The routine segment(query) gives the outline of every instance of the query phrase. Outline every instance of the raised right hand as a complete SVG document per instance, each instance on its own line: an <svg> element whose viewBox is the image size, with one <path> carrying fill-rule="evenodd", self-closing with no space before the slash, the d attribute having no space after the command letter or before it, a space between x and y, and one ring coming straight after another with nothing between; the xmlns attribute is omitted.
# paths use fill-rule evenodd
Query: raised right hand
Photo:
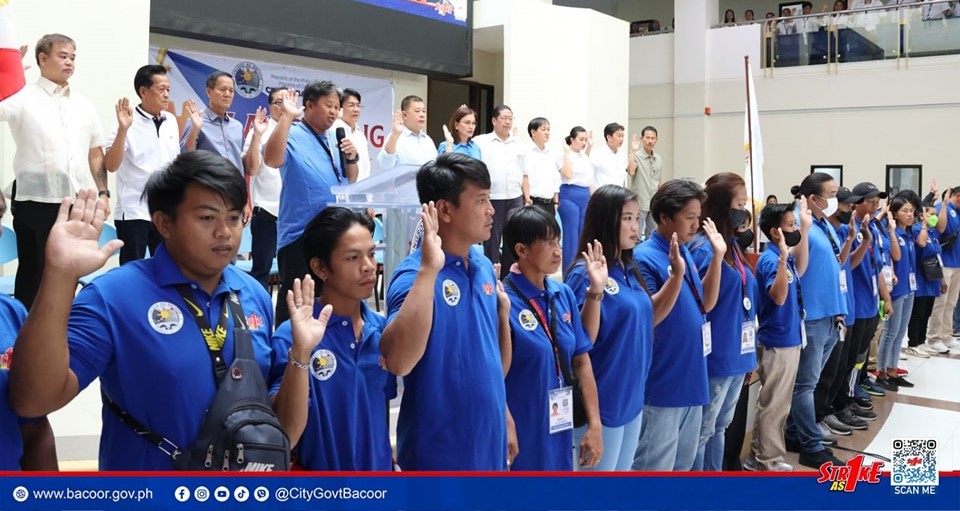
<svg viewBox="0 0 960 511"><path fill-rule="evenodd" d="M99 240L106 216L104 204L99 200L97 189L82 189L71 206L70 199L64 199L61 203L56 220L50 231L46 248L46 265L48 269L66 273L78 279L95 271L103 266L109 257L123 246L123 241L113 240L100 247Z"/></svg>
<svg viewBox="0 0 960 511"><path fill-rule="evenodd" d="M405 126L403 120L403 112L400 110L398 110L394 113L392 131L395 133L400 134Z"/></svg>
<svg viewBox="0 0 960 511"><path fill-rule="evenodd" d="M438 217L436 207L433 201L422 205L421 220L423 224L423 232L421 248L421 267L427 269L438 272L442 269L445 263L445 256L442 249L442 241L438 234Z"/></svg>
<svg viewBox="0 0 960 511"><path fill-rule="evenodd" d="M265 132L269 125L267 118L267 110L263 107L258 107L254 118L252 127L254 131L255 135L261 135Z"/></svg>
<svg viewBox="0 0 960 511"><path fill-rule="evenodd" d="M446 142L447 146L447 151L452 153L453 146L455 142L452 134L445 123L442 127L444 138Z"/></svg>
<svg viewBox="0 0 960 511"><path fill-rule="evenodd" d="M311 275L306 275L303 280L296 278L286 297L290 318L293 340L292 349L310 354L316 346L320 344L325 332L332 310L332 306L328 304L321 311L317 318L313 317L315 296L314 291L315 285Z"/></svg>
<svg viewBox="0 0 960 511"><path fill-rule="evenodd" d="M183 105L184 111L189 117L194 129L199 129L203 123L203 109L199 108L193 100L186 100Z"/></svg>
<svg viewBox="0 0 960 511"><path fill-rule="evenodd" d="M277 94L282 100L281 111L284 116L293 119L297 119L303 114L305 107L298 106L299 98L300 98L299 94L291 89L284 90Z"/></svg>
<svg viewBox="0 0 960 511"><path fill-rule="evenodd" d="M126 131L131 126L133 117L133 112L128 99L124 97L118 101L115 110L118 123L120 130Z"/></svg>

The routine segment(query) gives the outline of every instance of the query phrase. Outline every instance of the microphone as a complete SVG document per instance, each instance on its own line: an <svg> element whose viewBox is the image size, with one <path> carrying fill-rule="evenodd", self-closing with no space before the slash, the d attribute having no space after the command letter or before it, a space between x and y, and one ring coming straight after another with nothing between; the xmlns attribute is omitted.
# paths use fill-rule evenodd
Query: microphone
<svg viewBox="0 0 960 511"><path fill-rule="evenodd" d="M346 177L346 164L347 158L345 152L340 148L342 142L346 137L345 129L342 127L337 127L335 134L339 154L341 174L344 177Z"/></svg>

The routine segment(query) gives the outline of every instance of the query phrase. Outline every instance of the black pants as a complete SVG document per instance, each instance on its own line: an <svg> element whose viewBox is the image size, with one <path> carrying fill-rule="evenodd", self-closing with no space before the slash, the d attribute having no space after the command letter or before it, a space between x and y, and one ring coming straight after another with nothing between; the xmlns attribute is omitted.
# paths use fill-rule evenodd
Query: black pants
<svg viewBox="0 0 960 511"><path fill-rule="evenodd" d="M932 312L935 299L934 297L922 296L924 297L915 297L911 317L908 326L908 346L912 347L916 347L924 344L926 338L928 322Z"/></svg>
<svg viewBox="0 0 960 511"><path fill-rule="evenodd" d="M821 375L814 392L815 418L819 422L834 411L831 406L844 388L848 388L848 382L849 370L841 375L841 368L846 368L854 346L853 338L857 322L847 328L845 336L834 347L826 364L821 372Z"/></svg>
<svg viewBox="0 0 960 511"><path fill-rule="evenodd" d="M866 323L865 330L863 333L864 337L860 341L856 357L857 357L851 364L854 375L852 381L854 385L867 380L867 363L871 342L873 338L876 334L881 320L878 312L877 316L863 320L858 319L858 323L862 321ZM862 362L860 369L855 368L856 364Z"/></svg>
<svg viewBox="0 0 960 511"><path fill-rule="evenodd" d="M294 279L298 278L302 279L307 274L309 270L304 258L302 238L298 238L297 240L279 249L277 257L278 261L278 269L281 281L281 286L278 297L275 316L275 325L278 326L289 318L289 313L286 300L288 290L292 289Z"/></svg>
<svg viewBox="0 0 960 511"><path fill-rule="evenodd" d="M552 198L548 199L541 198L537 197L531 197L532 202L532 206L538 208L550 217L553 218L556 216L556 208Z"/></svg>
<svg viewBox="0 0 960 511"><path fill-rule="evenodd" d="M119 260L121 265L131 261L142 259L146 256L146 250L149 248L151 254L155 254L161 239L150 220L116 220L116 227L118 238L124 242L120 252Z"/></svg>
<svg viewBox="0 0 960 511"><path fill-rule="evenodd" d="M723 460L722 467L723 471L742 471L741 453L743 448L747 426L747 417L749 405L749 399L750 385L742 385L740 395L736 407L733 419L725 431L725 439Z"/></svg>
<svg viewBox="0 0 960 511"><path fill-rule="evenodd" d="M260 207L254 208L250 225L252 241L251 242L252 250L251 254L252 260L251 276L263 285L265 289L269 289L269 276L273 260L277 254L277 217ZM280 297L285 300L285 294Z"/></svg>
<svg viewBox="0 0 960 511"><path fill-rule="evenodd" d="M484 251L487 258L495 264L501 262L501 270L500 277L505 276L509 270L510 266L515 262L514 258L509 250L505 248L501 256L501 240L504 225L509 214L516 209L522 207L522 197L504 200L491 200L494 210L493 224L490 238L483 243Z"/></svg>
<svg viewBox="0 0 960 511"><path fill-rule="evenodd" d="M32 201L19 201L13 200L11 210L13 217L13 228L17 235L18 265L15 283L14 295L29 311L34 301L40 284L45 262L45 249L49 233L56 220L60 204L43 203ZM16 190L14 186L14 195Z"/></svg>

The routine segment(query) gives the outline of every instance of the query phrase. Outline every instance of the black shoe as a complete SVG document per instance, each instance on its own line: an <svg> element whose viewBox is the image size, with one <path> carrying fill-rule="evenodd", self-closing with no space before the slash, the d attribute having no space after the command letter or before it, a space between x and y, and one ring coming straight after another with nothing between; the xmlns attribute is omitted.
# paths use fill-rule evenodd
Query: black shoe
<svg viewBox="0 0 960 511"><path fill-rule="evenodd" d="M799 458L799 463L805 466L818 469L826 462L831 462L835 465L844 465L844 462L833 456L829 450L825 449L814 453L801 452Z"/></svg>
<svg viewBox="0 0 960 511"><path fill-rule="evenodd" d="M799 453L802 451L800 442L796 440L789 438L785 438L785 442L786 450L790 452Z"/></svg>
<svg viewBox="0 0 960 511"><path fill-rule="evenodd" d="M906 380L903 376L898 376L891 380L896 383L898 387L912 388L916 385Z"/></svg>
<svg viewBox="0 0 960 511"><path fill-rule="evenodd" d="M873 409L873 405L870 399L863 399L855 398L855 400L856 404L862 408L862 409L871 410Z"/></svg>
<svg viewBox="0 0 960 511"><path fill-rule="evenodd" d="M896 392L898 391L898 386L895 378L886 377L888 378L877 378L875 385L887 391Z"/></svg>
<svg viewBox="0 0 960 511"><path fill-rule="evenodd" d="M848 406L848 408L852 414L866 421L873 421L878 418L877 414L871 410L860 407L855 403Z"/></svg>
<svg viewBox="0 0 960 511"><path fill-rule="evenodd" d="M856 416L848 409L844 409L834 414L839 420L854 430L865 430L868 428L868 424L863 420Z"/></svg>

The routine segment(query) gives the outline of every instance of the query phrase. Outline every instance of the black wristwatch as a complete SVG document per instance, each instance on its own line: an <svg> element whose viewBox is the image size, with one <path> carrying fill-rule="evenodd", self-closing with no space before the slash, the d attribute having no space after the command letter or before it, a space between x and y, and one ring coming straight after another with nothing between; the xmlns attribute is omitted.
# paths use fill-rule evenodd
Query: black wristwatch
<svg viewBox="0 0 960 511"><path fill-rule="evenodd" d="M98 197L102 197L104 196L108 198L108 199L111 198L111 194L109 190L107 189L103 190L100 190L98 193Z"/></svg>

